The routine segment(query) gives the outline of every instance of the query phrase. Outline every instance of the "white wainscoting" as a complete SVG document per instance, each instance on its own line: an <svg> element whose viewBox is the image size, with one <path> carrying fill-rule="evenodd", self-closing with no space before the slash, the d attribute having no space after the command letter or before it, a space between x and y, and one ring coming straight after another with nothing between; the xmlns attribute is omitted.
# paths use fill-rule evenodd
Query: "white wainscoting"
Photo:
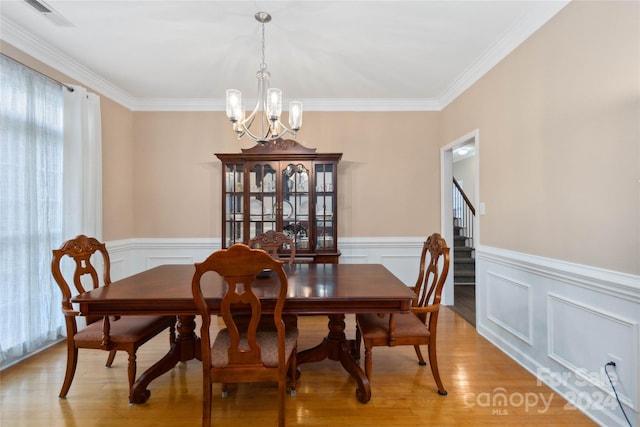
<svg viewBox="0 0 640 427"><path fill-rule="evenodd" d="M628 425L619 407L604 369L607 362L614 361L617 367L608 369L626 413L634 427L639 425L640 349L640 277L488 247L482 245L476 249L477 275L477 331L514 359L555 391L603 426Z"/></svg>

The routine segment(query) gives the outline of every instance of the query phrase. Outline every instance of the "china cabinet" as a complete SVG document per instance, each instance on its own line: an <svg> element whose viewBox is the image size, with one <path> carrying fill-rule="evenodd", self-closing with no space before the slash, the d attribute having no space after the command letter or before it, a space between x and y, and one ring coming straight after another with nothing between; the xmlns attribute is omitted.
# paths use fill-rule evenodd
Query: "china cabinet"
<svg viewBox="0 0 640 427"><path fill-rule="evenodd" d="M258 234L271 230L284 232L294 240L296 257L315 263L338 263L339 252L337 244L337 166L343 153L317 153L315 149L305 147L294 140L279 140L257 145L248 149L242 149L240 153L216 153L222 164L222 244L225 249L235 243L246 243Z"/></svg>

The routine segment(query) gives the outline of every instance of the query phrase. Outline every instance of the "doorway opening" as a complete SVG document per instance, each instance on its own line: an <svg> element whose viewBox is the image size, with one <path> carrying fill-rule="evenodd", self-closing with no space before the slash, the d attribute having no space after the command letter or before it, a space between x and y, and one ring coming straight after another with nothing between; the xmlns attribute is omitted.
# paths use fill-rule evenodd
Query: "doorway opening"
<svg viewBox="0 0 640 427"><path fill-rule="evenodd" d="M441 217L443 236L451 249L451 265L444 292L443 304L447 305L458 314L475 327L476 321L476 278L475 249L479 243L478 201L479 197L478 167L479 131L474 131L461 137L441 148L441 196Z"/></svg>

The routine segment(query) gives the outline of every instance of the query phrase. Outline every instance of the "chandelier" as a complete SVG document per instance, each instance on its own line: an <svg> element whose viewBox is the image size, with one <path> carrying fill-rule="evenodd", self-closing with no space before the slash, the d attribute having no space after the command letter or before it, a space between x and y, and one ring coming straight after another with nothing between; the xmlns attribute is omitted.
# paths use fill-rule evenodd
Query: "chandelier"
<svg viewBox="0 0 640 427"><path fill-rule="evenodd" d="M229 88L226 92L226 115L232 123L238 139L246 135L258 143L263 144L280 138L288 133L295 137L302 124L302 103L297 101L291 101L289 105L289 127L285 126L280 120L282 109L282 90L269 87L270 73L265 62L265 23L271 22L271 15L265 12L259 12L255 14L255 19L262 24L262 61L256 74L258 85L257 101L253 111L246 117L245 110L242 104L241 91Z"/></svg>

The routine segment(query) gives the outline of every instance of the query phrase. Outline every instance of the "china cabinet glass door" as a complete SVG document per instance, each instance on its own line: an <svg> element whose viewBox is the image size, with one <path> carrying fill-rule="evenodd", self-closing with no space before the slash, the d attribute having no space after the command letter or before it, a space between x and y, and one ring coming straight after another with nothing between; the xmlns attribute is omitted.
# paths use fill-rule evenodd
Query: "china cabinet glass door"
<svg viewBox="0 0 640 427"><path fill-rule="evenodd" d="M296 250L299 254L310 249L310 233L309 229L310 213L310 169L308 163L300 162L290 162L282 165L282 202L281 207L282 227L282 231L295 241Z"/></svg>
<svg viewBox="0 0 640 427"><path fill-rule="evenodd" d="M244 164L225 164L224 187L224 208L225 216L224 220L225 232L225 240L226 248L237 242L243 241L244 227Z"/></svg>
<svg viewBox="0 0 640 427"><path fill-rule="evenodd" d="M271 230L277 230L276 222L277 220L277 176L277 161L275 165L271 163L259 163L250 165L249 174L249 231L248 240L253 238L258 234Z"/></svg>
<svg viewBox="0 0 640 427"><path fill-rule="evenodd" d="M335 237L334 221L335 205L336 200L334 190L335 175L334 177L335 168L334 164L322 164L315 164L315 199L316 245L316 249L321 250L335 250L337 243Z"/></svg>

